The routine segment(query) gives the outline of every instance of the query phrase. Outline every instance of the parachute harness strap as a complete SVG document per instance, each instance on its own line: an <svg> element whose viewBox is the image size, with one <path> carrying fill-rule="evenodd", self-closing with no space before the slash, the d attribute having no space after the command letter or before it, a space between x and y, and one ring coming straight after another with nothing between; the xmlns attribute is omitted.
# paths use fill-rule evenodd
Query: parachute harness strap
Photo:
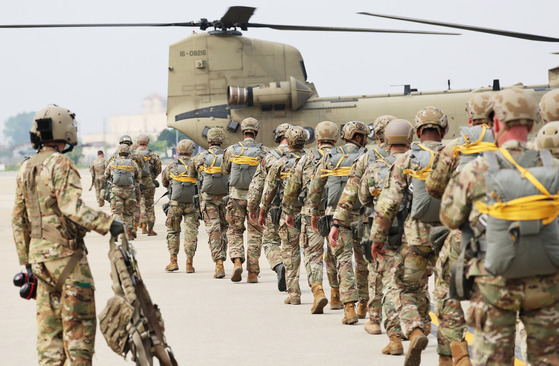
<svg viewBox="0 0 559 366"><path fill-rule="evenodd" d="M541 220L545 226L555 220L559 215L559 194L551 195L543 185L526 169L517 164L508 151L502 147L497 150L521 172L522 177L529 181L543 194L537 195L532 195L519 198L506 202L497 202L493 205L489 205L479 201L475 203L481 213L485 213L498 219L513 221L520 221Z"/></svg>
<svg viewBox="0 0 559 366"><path fill-rule="evenodd" d="M212 164L208 167L201 167L203 166L199 167L204 170L205 173L212 174L220 173L222 172L221 167L216 167L214 166L217 160L217 155L213 152L210 150L207 151L212 154L214 157Z"/></svg>
<svg viewBox="0 0 559 366"><path fill-rule="evenodd" d="M186 169L184 172L177 175L175 175L171 170L170 175L170 176L173 180L177 181L182 182L196 183L196 178L191 177L187 175L188 168L186 163L181 159L179 157L179 162L183 164Z"/></svg>
<svg viewBox="0 0 559 366"><path fill-rule="evenodd" d="M232 162L236 164L243 165L255 166L259 164L260 160L259 158L255 157L248 157L242 156L247 148L241 143L243 142L239 142L239 144L242 148L241 152L239 155L235 155L232 160Z"/></svg>
<svg viewBox="0 0 559 366"><path fill-rule="evenodd" d="M422 144L418 144L419 147L424 150L429 152L430 154L430 159L428 165L425 167L416 171L412 169L404 169L403 173L417 179L424 181L426 180L432 170L431 166L433 162L435 154L434 151L427 147Z"/></svg>
<svg viewBox="0 0 559 366"><path fill-rule="evenodd" d="M453 154L455 157L461 154L477 154L481 153L485 151L494 151L498 149L495 143L485 142L481 141L484 137L488 127L486 124L482 124L482 128L481 136L474 143L470 143L469 138L465 133L464 136L465 144L457 146L454 149Z"/></svg>
<svg viewBox="0 0 559 366"><path fill-rule="evenodd" d="M287 171L282 171L280 174L280 178L283 180L290 177L291 173L293 169L293 167ZM295 154L291 152L290 151L291 156L296 157L294 158L299 159L302 157L299 155Z"/></svg>
<svg viewBox="0 0 559 366"><path fill-rule="evenodd" d="M350 156L344 151L343 147L340 147L341 153L342 151L342 156L337 163L334 169L322 169L323 175L322 173L321 178L331 176L342 177L346 177L350 174L351 166L338 168L340 167L339 166L343 160Z"/></svg>

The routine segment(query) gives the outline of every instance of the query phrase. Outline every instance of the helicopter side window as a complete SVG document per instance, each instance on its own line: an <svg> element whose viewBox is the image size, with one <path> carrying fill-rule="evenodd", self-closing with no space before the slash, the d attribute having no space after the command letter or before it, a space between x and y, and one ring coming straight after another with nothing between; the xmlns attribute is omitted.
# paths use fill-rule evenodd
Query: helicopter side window
<svg viewBox="0 0 559 366"><path fill-rule="evenodd" d="M304 62L305 61L301 60L300 63L304 77L305 83L307 80L307 74Z"/></svg>
<svg viewBox="0 0 559 366"><path fill-rule="evenodd" d="M274 105L274 110L278 111L282 111L286 109L286 108L285 104L278 104Z"/></svg>
<svg viewBox="0 0 559 366"><path fill-rule="evenodd" d="M261 111L265 112L270 111L274 110L273 109L273 105L262 105L261 107Z"/></svg>

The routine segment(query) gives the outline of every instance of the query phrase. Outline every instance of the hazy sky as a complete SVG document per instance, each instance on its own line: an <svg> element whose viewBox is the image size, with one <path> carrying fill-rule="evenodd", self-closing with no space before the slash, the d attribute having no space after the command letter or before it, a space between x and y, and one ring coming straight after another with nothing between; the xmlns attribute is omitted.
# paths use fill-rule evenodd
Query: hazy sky
<svg viewBox="0 0 559 366"><path fill-rule="evenodd" d="M258 7L251 21L260 23L360 27L459 32L462 36L440 36L301 32L254 29L244 32L245 36L290 44L299 49L305 61L309 81L314 82L320 96L335 96L402 92L404 87L391 85L410 84L421 91L446 89L449 78L453 89L472 88L489 85L494 78L500 78L502 87L521 82L530 85L548 83L547 69L559 66L559 55L549 54L559 51L559 43L536 42L358 15L358 11L365 11L496 28L559 37L557 22L559 2L548 0L467 0L337 1L333 6L316 0L249 1L126 0L66 1L28 0L3 2L0 14L0 24L60 23L161 22L195 21L201 18L219 19L229 6L241 5ZM111 115L142 112L142 98L154 93L165 96L167 91L168 46L199 29L176 28L50 29L0 29L0 123L21 112L39 110L51 102L66 107L77 113L80 132L101 132L104 119Z"/></svg>

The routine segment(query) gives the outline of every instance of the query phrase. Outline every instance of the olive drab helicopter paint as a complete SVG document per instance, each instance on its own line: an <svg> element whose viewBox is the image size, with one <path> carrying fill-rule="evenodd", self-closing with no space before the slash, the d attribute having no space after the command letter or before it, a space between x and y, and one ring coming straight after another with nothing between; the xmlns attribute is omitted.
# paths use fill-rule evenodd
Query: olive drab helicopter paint
<svg viewBox="0 0 559 366"><path fill-rule="evenodd" d="M459 132L459 126L467 121L464 107L471 93L502 89L496 79L491 88L418 92L408 86L399 94L362 95L321 98L316 87L308 81L303 58L297 49L289 45L245 37L237 29L245 31L251 28L269 28L278 30L348 32L371 32L444 35L453 36L459 33L359 28L265 24L249 22L256 8L236 6L230 8L221 19L214 21L203 20L192 22L166 23L149 23L0 25L1 28L112 27L195 27L208 31L192 35L169 46L167 125L184 133L201 146L207 147L206 132L212 127L222 127L226 132L224 146L230 145L242 139L239 123L246 117L256 117L261 123L261 130L256 139L266 145L273 145L273 129L284 122L301 125L308 130L312 141L314 137L314 127L319 121L328 120L340 125L351 120L358 120L370 124L380 115L390 114L411 121L417 111L429 105L434 105L445 111L449 118L450 128L446 138L455 138ZM387 17L399 20L449 27L541 42L559 42L558 38L407 18L388 16L370 13L359 13L364 15ZM549 89L559 87L559 67L549 70L549 84L524 87L538 99Z"/></svg>

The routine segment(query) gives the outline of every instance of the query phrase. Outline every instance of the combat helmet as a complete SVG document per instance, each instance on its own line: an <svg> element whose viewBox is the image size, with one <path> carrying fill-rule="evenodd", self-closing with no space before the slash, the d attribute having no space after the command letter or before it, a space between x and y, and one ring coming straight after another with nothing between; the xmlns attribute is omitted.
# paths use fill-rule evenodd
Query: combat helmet
<svg viewBox="0 0 559 366"><path fill-rule="evenodd" d="M483 123L487 123L492 124L492 121L489 120L489 115L492 110L491 107L491 95L488 93L478 93L480 94L475 94L470 98L466 104L465 110L467 114L468 119L472 122L473 125L478 125Z"/></svg>
<svg viewBox="0 0 559 366"><path fill-rule="evenodd" d="M283 123L274 129L274 142L276 143L280 143L284 138L288 129L293 126L292 125L288 123Z"/></svg>
<svg viewBox="0 0 559 366"><path fill-rule="evenodd" d="M351 121L343 125L341 134L341 138L346 141L354 141L355 135L359 134L363 135L363 139L359 146L365 146L367 141L366 142L366 137L370 134L369 127L362 122L358 121Z"/></svg>
<svg viewBox="0 0 559 366"><path fill-rule="evenodd" d="M378 139L381 143L382 143L386 142L385 137L385 130L390 121L391 121L397 118L396 117L391 115L383 115L377 118L376 118L374 122L373 123L373 128L374 134Z"/></svg>
<svg viewBox="0 0 559 366"><path fill-rule="evenodd" d="M209 129L207 133L207 141L209 144L213 144L220 145L223 143L225 136L225 132L222 128L216 127L212 127L214 128Z"/></svg>
<svg viewBox="0 0 559 366"><path fill-rule="evenodd" d="M259 132L260 128L260 124L258 120L254 118L250 117L244 119L241 123L241 130L244 134L245 131L252 131L256 134Z"/></svg>
<svg viewBox="0 0 559 366"><path fill-rule="evenodd" d="M536 143L538 150L550 150L555 157L559 156L559 121L553 121L546 124L539 129L536 139Z"/></svg>
<svg viewBox="0 0 559 366"><path fill-rule="evenodd" d="M133 142L132 138L128 135L122 135L119 140L119 144L125 144L132 145L133 143Z"/></svg>
<svg viewBox="0 0 559 366"><path fill-rule="evenodd" d="M432 106L427 106L418 112L415 116L415 128L418 134L421 134L421 131L425 128L437 128L440 132L442 138L445 135L448 129L448 119L445 113L440 109L436 107Z"/></svg>
<svg viewBox="0 0 559 366"><path fill-rule="evenodd" d="M30 138L33 148L38 149L47 142L63 142L69 145L63 152L71 151L78 142L77 133L77 127L75 118L75 114L64 108L54 105L41 109L34 117L33 122L30 132Z"/></svg>
<svg viewBox="0 0 559 366"><path fill-rule="evenodd" d="M142 135L138 136L137 140L136 140L139 145L145 145L149 144L150 140L149 136L145 135Z"/></svg>
<svg viewBox="0 0 559 366"><path fill-rule="evenodd" d="M328 141L337 142L339 135L339 129L337 125L333 122L329 121L323 121L318 123L315 129L318 141Z"/></svg>
<svg viewBox="0 0 559 366"><path fill-rule="evenodd" d="M384 134L386 141L388 145L400 144L405 145L410 145L413 139L415 133L415 129L412 124L408 121L403 119L393 119L386 127Z"/></svg>
<svg viewBox="0 0 559 366"><path fill-rule="evenodd" d="M122 155L129 155L130 153L130 146L125 143L123 143L119 145L117 149L117 153L119 156Z"/></svg>
<svg viewBox="0 0 559 366"><path fill-rule="evenodd" d="M192 140L184 139L180 141L179 142L177 146L177 152L181 155L192 155L193 152L195 148L195 144Z"/></svg>
<svg viewBox="0 0 559 366"><path fill-rule="evenodd" d="M501 122L506 124L507 126L514 125L526 125L530 128L532 127L534 122L538 119L538 107L535 99L529 94L522 89L518 88L508 88L500 91L494 94L492 108L496 118Z"/></svg>
<svg viewBox="0 0 559 366"><path fill-rule="evenodd" d="M555 89L544 94L541 99L539 105L540 113L540 117L543 122L546 123L553 121L559 121L559 89Z"/></svg>
<svg viewBox="0 0 559 366"><path fill-rule="evenodd" d="M291 126L286 132L286 136L288 140L288 146L292 148L303 148L306 143L307 143L308 139L308 134L305 129L299 126Z"/></svg>

